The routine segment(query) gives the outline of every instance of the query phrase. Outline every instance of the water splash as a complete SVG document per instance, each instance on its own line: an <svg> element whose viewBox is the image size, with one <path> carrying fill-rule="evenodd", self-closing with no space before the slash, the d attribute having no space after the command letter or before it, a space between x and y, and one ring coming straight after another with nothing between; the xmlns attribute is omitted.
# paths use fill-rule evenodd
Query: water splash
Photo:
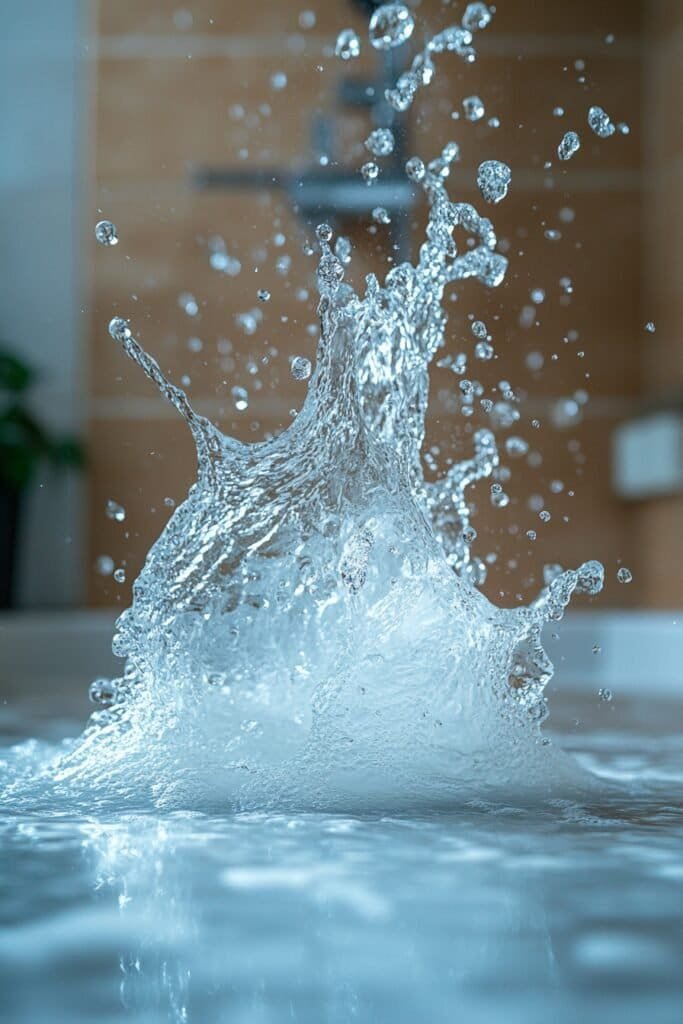
<svg viewBox="0 0 683 1024"><path fill-rule="evenodd" d="M544 622L559 619L574 592L597 594L603 583L603 567L590 561L576 571L554 572L532 606L500 611L476 588L485 578L485 564L475 554L469 489L492 474L500 462L494 432L488 428L474 432L472 454L431 483L424 477L423 456L430 364L445 344L444 294L468 278L495 289L508 270L492 222L469 204L451 200L445 184L459 147L451 141L433 161L410 158L405 171L424 193L429 209L426 236L415 262L393 267L382 281L370 273L361 295L344 281L344 264L332 249L333 231L326 223L317 229L320 342L303 409L286 430L273 440L246 446L225 435L194 410L184 391L171 383L133 335L128 319L114 317L109 334L185 420L197 448L197 481L151 550L133 589L133 604L118 620L112 649L126 664L120 679L95 681L89 694L99 707L81 739L51 762L39 782L64 797L170 807L385 806L409 800L450 801L505 787L544 786L567 770L557 754L552 761L539 727L547 713L544 691L553 669L540 641ZM464 15L468 27L442 32L427 45L427 51L470 48L472 33L491 19L486 4L470 4ZM510 182L510 169L494 160L480 167L480 187L492 203L503 197ZM492 421L510 427L517 417L509 401L492 408ZM296 380L307 380L312 367L299 356L290 365ZM491 485L491 501L502 506L509 500L499 483ZM485 325L477 321L472 330L481 345L491 344ZM525 441L508 438L509 454L523 454ZM471 401L477 386L463 379L459 390Z"/></svg>

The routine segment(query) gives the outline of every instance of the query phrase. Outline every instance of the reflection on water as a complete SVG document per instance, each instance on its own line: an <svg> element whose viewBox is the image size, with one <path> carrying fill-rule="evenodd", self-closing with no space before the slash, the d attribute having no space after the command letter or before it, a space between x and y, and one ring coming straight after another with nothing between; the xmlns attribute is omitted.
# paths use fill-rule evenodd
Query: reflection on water
<svg viewBox="0 0 683 1024"><path fill-rule="evenodd" d="M401 816L244 814L220 817L189 812L92 818L44 814L4 816L0 879L11 882L4 904L0 958L6 1017L17 1024L34 1021L241 1022L450 1022L462 1013L474 1021L584 1020L673 1022L680 1020L683 882L683 811L671 795L681 787L681 737L613 732L582 737L581 758L607 777L630 778L629 785L587 808L561 799L534 809L471 803L450 813Z"/></svg>

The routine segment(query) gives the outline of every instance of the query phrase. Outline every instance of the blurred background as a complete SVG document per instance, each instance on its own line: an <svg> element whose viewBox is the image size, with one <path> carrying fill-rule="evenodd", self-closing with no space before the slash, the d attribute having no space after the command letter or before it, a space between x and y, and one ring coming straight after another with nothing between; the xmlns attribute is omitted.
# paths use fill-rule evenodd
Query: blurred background
<svg viewBox="0 0 683 1024"><path fill-rule="evenodd" d="M608 575L600 607L681 608L683 569L683 124L679 108L683 78L683 5L677 0L500 0L492 25L477 38L478 61L469 67L453 53L438 57L438 75L398 125L399 153L370 188L359 176L368 130L387 116L381 100L385 84L411 60L418 39L460 18L466 4L436 0L409 3L419 20L412 42L383 56L367 43L368 2L345 0L172 0L4 0L0 46L0 348L5 359L2 450L7 463L18 402L44 432L27 458L34 472L2 473L5 603L19 609L124 608L145 554L194 480L194 451L185 426L108 337L111 316L130 316L135 334L200 409L237 438L252 442L284 428L301 405L307 387L288 373L294 353L313 359L317 340L315 258L304 253L314 225L324 217L353 245L347 276L354 282L416 251L424 226L424 205L399 172L398 163L416 152L431 159L452 137L463 153L451 176L451 195L484 207L475 182L478 163L495 157L513 167L513 187L491 215L512 265L505 284L490 294L470 283L448 304L447 355L472 350L471 315L488 323L498 357L468 368L495 398L506 380L521 394L520 421L507 431L529 442L525 457L502 460L511 470L508 508L492 508L487 483L475 490L477 551L490 562L485 592L499 605L528 600L542 585L544 564L601 559ZM437 465L470 452L470 432L487 417L462 415L457 374L446 366L434 372L428 446ZM602 141L585 124L589 105L600 104L623 129ZM338 32L347 27L359 32L362 54L345 62L333 53ZM568 130L579 131L583 148L568 164L557 161L557 145ZM99 246L93 227L105 217L118 227L119 245ZM466 119L461 100L480 96L486 112L477 122ZM392 208L392 225L373 224L370 210L379 204ZM35 379L16 382L24 364L35 369ZM624 565L634 576L627 586L616 579Z"/></svg>

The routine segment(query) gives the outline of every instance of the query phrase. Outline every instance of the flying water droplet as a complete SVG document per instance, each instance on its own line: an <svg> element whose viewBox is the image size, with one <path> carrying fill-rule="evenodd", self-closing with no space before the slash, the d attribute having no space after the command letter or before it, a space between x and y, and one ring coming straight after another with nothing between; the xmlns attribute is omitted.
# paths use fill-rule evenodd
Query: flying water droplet
<svg viewBox="0 0 683 1024"><path fill-rule="evenodd" d="M463 27L471 32L482 30L488 26L492 19L492 12L488 5L482 2L471 2L467 6L462 19L462 23Z"/></svg>
<svg viewBox="0 0 683 1024"><path fill-rule="evenodd" d="M387 128L379 128L372 131L365 141L365 147L374 155L378 157L385 157L391 155L395 146L395 140L393 132Z"/></svg>
<svg viewBox="0 0 683 1024"><path fill-rule="evenodd" d="M372 185L377 179L379 175L379 166L373 161L368 161L361 166L361 174L363 178L368 185Z"/></svg>
<svg viewBox="0 0 683 1024"><path fill-rule="evenodd" d="M656 324L652 321L648 321L645 326L645 330L649 333L654 334L656 331Z"/></svg>
<svg viewBox="0 0 683 1024"><path fill-rule="evenodd" d="M299 381L307 380L310 376L312 371L312 366L311 362L308 358L301 356L296 356L292 358L290 366L290 372L293 379Z"/></svg>
<svg viewBox="0 0 683 1024"><path fill-rule="evenodd" d="M476 122L481 120L485 115L485 106L481 99L476 94L463 99L462 104L465 116L470 122Z"/></svg>
<svg viewBox="0 0 683 1024"><path fill-rule="evenodd" d="M621 567L617 573L617 579L619 583L626 584L631 583L633 579L633 576L630 570L626 567Z"/></svg>
<svg viewBox="0 0 683 1024"><path fill-rule="evenodd" d="M513 176L509 166L497 160L489 160L482 163L478 168L477 183L484 198L489 203L496 204L506 197Z"/></svg>
<svg viewBox="0 0 683 1024"><path fill-rule="evenodd" d="M609 116L600 106L590 106L588 113L588 123L593 132L599 137L604 139L613 135L616 129Z"/></svg>
<svg viewBox="0 0 683 1024"><path fill-rule="evenodd" d="M369 26L369 33L372 46L378 50L388 50L404 44L411 36L414 30L414 19L410 11L404 4L396 3L382 4L373 12Z"/></svg>
<svg viewBox="0 0 683 1024"><path fill-rule="evenodd" d="M118 342L124 342L128 340L132 337L132 333L130 329L128 320L118 316L112 318L109 323L108 329L111 337Z"/></svg>
<svg viewBox="0 0 683 1024"><path fill-rule="evenodd" d="M581 143L579 135L575 132L569 130L563 137L558 147L558 156L563 161L568 161L581 148Z"/></svg>
<svg viewBox="0 0 683 1024"><path fill-rule="evenodd" d="M352 29L348 28L341 31L337 37L335 48L335 55L345 61L359 57L361 50L361 42L356 32Z"/></svg>
<svg viewBox="0 0 683 1024"><path fill-rule="evenodd" d="M257 292L257 296L258 300L264 303L270 301L271 297L271 293L266 289L259 289Z"/></svg>
<svg viewBox="0 0 683 1024"><path fill-rule="evenodd" d="M126 580L126 574L124 568L119 568L114 571L113 576L114 580L118 583L124 583Z"/></svg>
<svg viewBox="0 0 683 1024"><path fill-rule="evenodd" d="M111 499L106 502L105 511L108 518L117 522L123 522L126 517L126 512L125 508Z"/></svg>
<svg viewBox="0 0 683 1024"><path fill-rule="evenodd" d="M95 227L95 236L97 241L104 246L109 247L117 245L119 240L116 226L110 220L100 220Z"/></svg>
<svg viewBox="0 0 683 1024"><path fill-rule="evenodd" d="M107 555L101 555L96 559L95 566L96 572L100 575L105 576L109 576L113 573L115 566L113 559Z"/></svg>

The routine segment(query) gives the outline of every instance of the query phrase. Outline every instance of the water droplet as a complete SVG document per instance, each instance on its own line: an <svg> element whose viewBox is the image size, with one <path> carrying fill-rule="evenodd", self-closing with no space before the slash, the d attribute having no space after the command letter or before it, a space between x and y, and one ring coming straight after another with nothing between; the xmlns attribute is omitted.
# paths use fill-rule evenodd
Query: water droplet
<svg viewBox="0 0 683 1024"><path fill-rule="evenodd" d="M115 566L113 559L107 555L101 555L96 559L95 566L96 572L100 575L105 576L109 576L113 573Z"/></svg>
<svg viewBox="0 0 683 1024"><path fill-rule="evenodd" d="M487 361L493 358L495 351L492 345L487 340L476 342L474 353L476 358Z"/></svg>
<svg viewBox="0 0 683 1024"><path fill-rule="evenodd" d="M316 236L320 242L328 242L331 240L333 233L331 226L326 223L320 223L316 229Z"/></svg>
<svg viewBox="0 0 683 1024"><path fill-rule="evenodd" d="M652 321L648 321L645 326L645 330L649 333L655 333L656 331L656 326L654 322Z"/></svg>
<svg viewBox="0 0 683 1024"><path fill-rule="evenodd" d="M367 184L372 185L377 180L379 173L379 166L373 161L368 161L361 166L361 174Z"/></svg>
<svg viewBox="0 0 683 1024"><path fill-rule="evenodd" d="M422 160L418 157L412 157L407 162L405 166L406 174L411 181L418 183L424 179L425 173L425 166Z"/></svg>
<svg viewBox="0 0 683 1024"><path fill-rule="evenodd" d="M369 35L372 46L378 50L389 50L406 42L412 35L414 28L414 19L408 8L404 4L390 3L379 7L373 12L369 26Z"/></svg>
<svg viewBox="0 0 683 1024"><path fill-rule="evenodd" d="M492 19L492 12L488 5L482 2L473 2L468 4L462 18L462 26L471 32L481 30L487 27Z"/></svg>
<svg viewBox="0 0 683 1024"><path fill-rule="evenodd" d="M558 156L563 161L568 161L581 148L581 143L579 135L575 132L569 130L563 137L558 147Z"/></svg>
<svg viewBox="0 0 683 1024"><path fill-rule="evenodd" d="M311 10L304 10L299 13L298 22L301 29L308 30L314 28L316 24L317 20L315 12Z"/></svg>
<svg viewBox="0 0 683 1024"><path fill-rule="evenodd" d="M195 297L190 292L184 292L179 295L178 300L178 304L188 317L196 317L199 312L199 306Z"/></svg>
<svg viewBox="0 0 683 1024"><path fill-rule="evenodd" d="M276 91L281 91L286 88L288 80L286 73L279 71L271 75L270 81L272 88Z"/></svg>
<svg viewBox="0 0 683 1024"><path fill-rule="evenodd" d="M497 204L507 195L512 177L511 169L505 164L496 160L490 160L482 163L479 167L477 177L477 183L484 198L488 203Z"/></svg>
<svg viewBox="0 0 683 1024"><path fill-rule="evenodd" d="M523 438L516 436L511 436L506 439L505 444L506 452L510 457L517 458L524 456L529 450L529 445Z"/></svg>
<svg viewBox="0 0 683 1024"><path fill-rule="evenodd" d="M111 247L117 245L119 240L116 226L110 220L102 220L97 223L95 227L95 236L98 242L104 246Z"/></svg>
<svg viewBox="0 0 683 1024"><path fill-rule="evenodd" d="M271 293L265 289L259 289L257 292L257 296L258 300L264 303L270 301L271 297Z"/></svg>
<svg viewBox="0 0 683 1024"><path fill-rule="evenodd" d="M485 115L485 107L483 102L476 94L463 99L462 104L465 116L470 122L476 122L482 119Z"/></svg>
<svg viewBox="0 0 683 1024"><path fill-rule="evenodd" d="M124 568L119 568L114 571L113 576L114 580L118 583L124 583L126 580L126 574Z"/></svg>
<svg viewBox="0 0 683 1024"><path fill-rule="evenodd" d="M335 255L344 265L348 265L351 261L352 255L352 243L348 237L341 235L337 237L334 248Z"/></svg>
<svg viewBox="0 0 683 1024"><path fill-rule="evenodd" d="M540 520L545 523L549 522L551 519L551 513L546 510L542 510L539 514Z"/></svg>
<svg viewBox="0 0 683 1024"><path fill-rule="evenodd" d="M540 288L536 288L531 290L530 296L532 301L537 305L542 304L545 300L545 291Z"/></svg>
<svg viewBox="0 0 683 1024"><path fill-rule="evenodd" d="M348 28L341 31L337 38L335 46L335 55L345 61L359 57L361 50L361 43L357 33L352 29Z"/></svg>
<svg viewBox="0 0 683 1024"><path fill-rule="evenodd" d="M611 702L613 698L613 695L611 690L607 688L599 688L598 693L599 699L604 702ZM600 649L599 645L596 644L593 649L594 653L599 653Z"/></svg>
<svg viewBox="0 0 683 1024"><path fill-rule="evenodd" d="M98 678L90 684L89 691L89 699L94 703L104 707L109 707L113 705L116 699L116 688L112 681L105 678Z"/></svg>
<svg viewBox="0 0 683 1024"><path fill-rule="evenodd" d="M236 410L241 412L247 410L249 403L249 396L247 390L240 386L234 386L231 390L231 395L233 399Z"/></svg>
<svg viewBox="0 0 683 1024"><path fill-rule="evenodd" d="M530 529L526 531L526 535L527 537L530 541L534 541L537 539L537 535L536 531Z"/></svg>
<svg viewBox="0 0 683 1024"><path fill-rule="evenodd" d="M128 340L132 337L132 333L130 329L128 320L119 316L112 318L108 326L109 333L112 338L119 342L124 342Z"/></svg>
<svg viewBox="0 0 683 1024"><path fill-rule="evenodd" d="M126 513L125 508L111 499L106 502L105 511L108 518L117 522L123 522L126 517Z"/></svg>
<svg viewBox="0 0 683 1024"><path fill-rule="evenodd" d="M600 106L590 106L588 113L588 123L593 132L602 139L607 138L614 134L616 129L609 116Z"/></svg>
<svg viewBox="0 0 683 1024"><path fill-rule="evenodd" d="M296 356L292 358L290 366L290 372L293 379L299 381L307 380L310 376L312 371L312 366L311 362L308 358L301 356Z"/></svg>
<svg viewBox="0 0 683 1024"><path fill-rule="evenodd" d="M620 583L624 584L628 584L632 582L633 576L630 570L625 567L621 567L617 573L617 579Z"/></svg>
<svg viewBox="0 0 683 1024"><path fill-rule="evenodd" d="M372 214L373 220L377 223L385 225L391 223L391 218L385 207L378 206L373 209Z"/></svg>
<svg viewBox="0 0 683 1024"><path fill-rule="evenodd" d="M560 106L556 106L553 110L553 114L556 118L560 118L564 116L565 112L564 108Z"/></svg>
<svg viewBox="0 0 683 1024"><path fill-rule="evenodd" d="M374 155L380 157L388 156L393 152L395 145L395 140L393 132L387 128L378 128L371 132L365 141L364 146Z"/></svg>

